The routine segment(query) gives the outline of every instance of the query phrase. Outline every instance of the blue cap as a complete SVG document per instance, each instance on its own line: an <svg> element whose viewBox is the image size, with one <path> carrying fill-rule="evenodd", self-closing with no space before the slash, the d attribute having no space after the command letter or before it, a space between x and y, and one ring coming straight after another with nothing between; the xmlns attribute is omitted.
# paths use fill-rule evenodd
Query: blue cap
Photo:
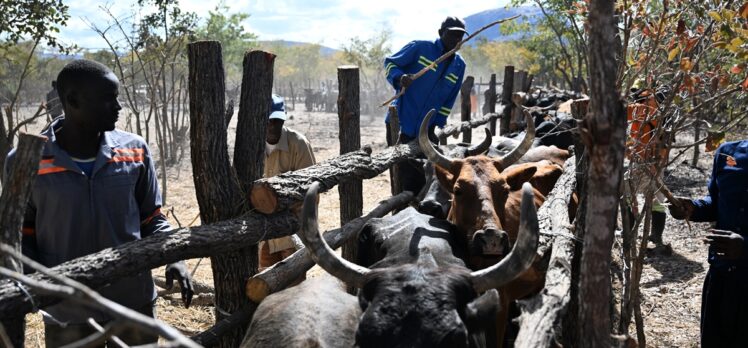
<svg viewBox="0 0 748 348"><path fill-rule="evenodd" d="M272 95L271 111L268 119L279 119L284 121L287 120L287 115L285 110L285 106L284 99L280 96L276 94Z"/></svg>

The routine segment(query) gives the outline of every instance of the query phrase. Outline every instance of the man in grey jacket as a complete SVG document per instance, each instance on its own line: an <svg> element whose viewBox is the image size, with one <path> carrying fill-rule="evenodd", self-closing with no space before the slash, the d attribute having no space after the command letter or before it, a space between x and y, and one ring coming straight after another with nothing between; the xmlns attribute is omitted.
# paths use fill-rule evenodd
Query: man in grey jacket
<svg viewBox="0 0 748 348"><path fill-rule="evenodd" d="M170 230L170 225L160 210L162 202L152 158L148 147L142 137L114 129L121 107L118 101L119 80L105 65L86 60L75 60L65 66L57 76L57 86L65 117L56 118L42 134L48 137L23 223L23 253L45 265L51 267L79 257ZM87 322L89 317L102 324L112 319L106 314L65 301L45 309L50 315L45 317L45 339L47 347L56 347L80 340L96 332ZM149 270L134 276L113 280L111 284L97 290L104 296L118 303L147 315L154 316L155 287ZM166 275L169 285L175 278L180 284L184 304L188 307L192 296L192 288L189 275L183 262L167 265ZM117 336L129 345L139 345L157 342L157 337L126 329ZM15 154L12 150L7 159L6 172L11 167Z"/></svg>

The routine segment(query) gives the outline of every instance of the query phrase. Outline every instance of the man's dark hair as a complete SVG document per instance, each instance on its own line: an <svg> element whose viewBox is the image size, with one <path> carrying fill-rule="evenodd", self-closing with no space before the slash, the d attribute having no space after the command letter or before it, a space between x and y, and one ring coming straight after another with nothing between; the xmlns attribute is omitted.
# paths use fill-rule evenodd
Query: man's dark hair
<svg viewBox="0 0 748 348"><path fill-rule="evenodd" d="M112 72L109 68L102 64L94 61L82 59L77 59L65 65L56 78L56 88L61 102L65 107L66 103L66 98L68 91L72 90L84 83L95 77L100 77Z"/></svg>

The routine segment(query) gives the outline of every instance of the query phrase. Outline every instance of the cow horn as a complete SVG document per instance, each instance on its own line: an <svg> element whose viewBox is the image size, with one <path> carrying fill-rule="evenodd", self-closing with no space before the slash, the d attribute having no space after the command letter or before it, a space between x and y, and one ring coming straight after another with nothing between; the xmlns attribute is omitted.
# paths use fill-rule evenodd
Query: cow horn
<svg viewBox="0 0 748 348"><path fill-rule="evenodd" d="M500 287L508 283L517 277L529 268L535 259L538 242L539 228L535 206L533 188L529 183L524 183L522 189L522 196L519 234L513 248L509 254L498 263L488 268L470 273L475 290L479 293L491 289Z"/></svg>
<svg viewBox="0 0 748 348"><path fill-rule="evenodd" d="M436 110L431 109L425 117L420 126L418 138L419 144L423 153L425 154L429 161L443 168L450 168L453 160L437 151L431 142L428 137L428 131L430 120Z"/></svg>
<svg viewBox="0 0 748 348"><path fill-rule="evenodd" d="M526 133L521 143L516 147L512 151L506 155L500 158L499 160L504 168L508 167L518 161L532 146L535 136L535 131L534 122L530 113L525 110L523 110L526 120Z"/></svg>
<svg viewBox="0 0 748 348"><path fill-rule="evenodd" d="M486 152L490 148L492 141L492 136L491 132L488 128L484 128L485 130L486 136L483 142L475 146L471 146L466 152L466 156L473 156L480 155Z"/></svg>
<svg viewBox="0 0 748 348"><path fill-rule="evenodd" d="M364 276L370 271L368 268L357 265L346 260L338 256L327 244L319 231L317 216L317 198L320 182L314 182L307 191L303 204L300 236L303 242L309 251L312 258L319 266L332 275L338 278L347 284L354 287L361 288L364 283Z"/></svg>

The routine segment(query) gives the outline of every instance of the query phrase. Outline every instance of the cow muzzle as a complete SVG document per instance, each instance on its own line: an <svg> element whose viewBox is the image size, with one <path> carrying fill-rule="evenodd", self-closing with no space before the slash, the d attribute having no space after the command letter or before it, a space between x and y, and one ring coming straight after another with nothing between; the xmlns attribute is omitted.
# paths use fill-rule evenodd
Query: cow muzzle
<svg viewBox="0 0 748 348"><path fill-rule="evenodd" d="M484 256L502 256L507 255L510 249L508 235L506 232L495 229L486 229L482 230L478 230L473 236L471 242L471 254L477 256L477 255Z"/></svg>

